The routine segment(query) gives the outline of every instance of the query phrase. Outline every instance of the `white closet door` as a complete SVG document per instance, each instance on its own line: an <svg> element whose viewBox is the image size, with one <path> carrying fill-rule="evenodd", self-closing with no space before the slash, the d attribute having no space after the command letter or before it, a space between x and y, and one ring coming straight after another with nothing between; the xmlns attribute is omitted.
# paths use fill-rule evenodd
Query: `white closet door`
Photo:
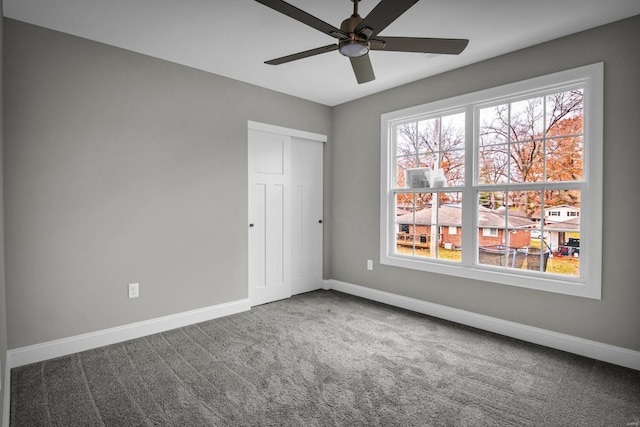
<svg viewBox="0 0 640 427"><path fill-rule="evenodd" d="M323 143L316 141L308 140L281 134L249 129L249 257L249 297L253 306L289 297L293 294L305 292L321 288L322 272L322 163Z"/></svg>
<svg viewBox="0 0 640 427"><path fill-rule="evenodd" d="M322 288L323 212L323 146L321 142L297 138L293 138L292 145L292 277L292 293L297 294Z"/></svg>
<svg viewBox="0 0 640 427"><path fill-rule="evenodd" d="M253 306L276 300L291 297L291 275L288 269L291 263L290 250L287 243L290 238L290 227L286 226L291 222L290 196L291 138L287 136L264 132L249 130L249 141L250 193L249 201L250 219L250 279L249 297Z"/></svg>

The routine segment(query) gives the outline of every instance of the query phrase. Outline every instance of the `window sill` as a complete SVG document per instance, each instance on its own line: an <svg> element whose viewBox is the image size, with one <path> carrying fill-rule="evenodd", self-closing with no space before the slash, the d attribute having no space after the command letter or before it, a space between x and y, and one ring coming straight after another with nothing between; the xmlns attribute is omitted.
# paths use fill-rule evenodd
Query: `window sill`
<svg viewBox="0 0 640 427"><path fill-rule="evenodd" d="M380 264L464 278L542 291L595 299L601 299L601 290L600 283L579 278L565 277L557 275L544 275L518 270L518 274L511 274L505 269L499 267L493 268L489 266L467 265L435 260L417 260L410 257L399 255L381 255Z"/></svg>

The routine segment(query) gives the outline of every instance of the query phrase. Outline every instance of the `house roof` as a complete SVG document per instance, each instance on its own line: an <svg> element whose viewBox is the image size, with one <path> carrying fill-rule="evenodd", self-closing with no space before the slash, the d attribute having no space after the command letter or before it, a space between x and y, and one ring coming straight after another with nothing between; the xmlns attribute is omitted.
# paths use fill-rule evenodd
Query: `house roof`
<svg viewBox="0 0 640 427"><path fill-rule="evenodd" d="M462 222L462 212L461 205L455 204L444 204L439 207L437 220L440 225L456 225L460 226ZM505 222L505 213L482 207L480 207L479 211L478 226L488 228L504 228ZM532 226L532 222L529 218L509 213L508 220L510 228L528 228ZM415 225L428 225L432 223L432 210L430 206L426 208L415 212ZM397 222L401 224L414 224L414 214L409 213L398 216Z"/></svg>
<svg viewBox="0 0 640 427"><path fill-rule="evenodd" d="M580 218L578 217L571 218L573 219L563 221L555 222L545 221L544 229L550 231L580 231Z"/></svg>
<svg viewBox="0 0 640 427"><path fill-rule="evenodd" d="M547 208L545 209L550 210L560 208L565 208L574 211L578 211L581 209L578 207L573 206L566 204L560 204L562 205L550 206Z"/></svg>

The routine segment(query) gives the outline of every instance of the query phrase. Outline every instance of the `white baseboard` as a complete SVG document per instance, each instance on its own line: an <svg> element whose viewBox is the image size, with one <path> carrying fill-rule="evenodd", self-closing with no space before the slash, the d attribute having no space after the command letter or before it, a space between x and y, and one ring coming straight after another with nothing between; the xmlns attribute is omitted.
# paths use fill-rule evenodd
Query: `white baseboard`
<svg viewBox="0 0 640 427"><path fill-rule="evenodd" d="M633 369L640 370L640 352L568 335L509 321L403 296L335 280L323 280L323 290L334 290L439 318L533 343L587 357Z"/></svg>
<svg viewBox="0 0 640 427"><path fill-rule="evenodd" d="M250 310L251 306L249 299L240 300L158 318L61 339L14 349L8 350L6 364L9 369L99 347L129 340L218 318L241 312Z"/></svg>

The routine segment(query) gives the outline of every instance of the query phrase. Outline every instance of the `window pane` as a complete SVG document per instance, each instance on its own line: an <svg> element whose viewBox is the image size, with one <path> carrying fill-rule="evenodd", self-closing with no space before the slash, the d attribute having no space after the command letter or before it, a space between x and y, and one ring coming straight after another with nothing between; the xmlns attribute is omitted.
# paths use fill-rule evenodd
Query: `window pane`
<svg viewBox="0 0 640 427"><path fill-rule="evenodd" d="M498 192L480 192L478 199L479 209L482 211L491 211L499 209L504 207L506 203L506 192L496 191Z"/></svg>
<svg viewBox="0 0 640 427"><path fill-rule="evenodd" d="M530 141L542 137L544 130L544 98L540 97L511 103L510 125L511 136L510 141Z"/></svg>
<svg viewBox="0 0 640 427"><path fill-rule="evenodd" d="M493 145L495 146L481 147L479 151L479 168L478 175L480 184L493 184L506 183L508 179L508 145Z"/></svg>
<svg viewBox="0 0 640 427"><path fill-rule="evenodd" d="M547 221L546 216L549 212L545 209L545 217L544 221L540 221L536 224L536 228L530 231L530 240L529 244L526 248L527 252L526 257L525 268L528 270L543 272L549 272L549 260L551 252L551 237L549 232L547 229ZM536 218L540 217L536 212Z"/></svg>
<svg viewBox="0 0 640 427"><path fill-rule="evenodd" d="M583 177L583 157L584 153L583 138L579 136L569 136L561 138L552 138L547 141L546 172L548 181L570 181L581 180Z"/></svg>
<svg viewBox="0 0 640 427"><path fill-rule="evenodd" d="M545 210L545 223L551 221L555 222L568 220L574 217L579 217L580 207L580 190L549 190L545 192L544 198ZM556 214L552 217L547 214L552 212Z"/></svg>
<svg viewBox="0 0 640 427"><path fill-rule="evenodd" d="M548 262L547 272L571 276L580 276L580 190L556 190L545 192L545 211L544 234L553 257Z"/></svg>
<svg viewBox="0 0 640 427"><path fill-rule="evenodd" d="M415 204L415 195L412 193L408 194L395 194L395 211L396 253L412 255L413 253L413 242L414 238L412 232L411 232L414 220Z"/></svg>
<svg viewBox="0 0 640 427"><path fill-rule="evenodd" d="M479 118L480 122L479 133L480 146L485 146L499 144L503 144L508 142L509 128L508 124L509 117L508 113L509 109L509 104L504 104L492 107L484 108L479 111Z"/></svg>
<svg viewBox="0 0 640 427"><path fill-rule="evenodd" d="M544 158L543 145L543 141L531 141L533 142L515 143L510 145L510 181L519 183L526 182L537 182L542 181L543 177Z"/></svg>
<svg viewBox="0 0 640 427"><path fill-rule="evenodd" d="M452 150L464 150L465 136L465 114L463 113L456 114L442 117L441 123L442 149L443 151Z"/></svg>
<svg viewBox="0 0 640 427"><path fill-rule="evenodd" d="M417 256L428 256L430 244L429 238L430 217L427 217L430 212L430 207L433 196L431 193L421 193L415 194L396 194L396 253Z"/></svg>
<svg viewBox="0 0 640 427"><path fill-rule="evenodd" d="M396 194L396 253L420 257L446 260L460 262L461 258L462 220L461 221L462 194L458 192L450 193L426 193L406 194Z"/></svg>
<svg viewBox="0 0 640 427"><path fill-rule="evenodd" d="M419 140L417 136L417 127L415 123L409 123L396 126L396 139L397 151L396 149L397 156L410 155L415 155L418 151Z"/></svg>
<svg viewBox="0 0 640 427"><path fill-rule="evenodd" d="M460 186L464 185L465 154L464 150L452 150L443 153L443 158L441 164L446 180L446 185L451 186Z"/></svg>
<svg viewBox="0 0 640 427"><path fill-rule="evenodd" d="M509 209L509 228L535 228L539 226L541 217L541 203L542 191L508 191Z"/></svg>
<svg viewBox="0 0 640 427"><path fill-rule="evenodd" d="M408 187L405 178L405 172L407 169L416 168L416 160L415 156L402 156L397 158L397 170L396 168L397 173L396 188L403 188Z"/></svg>
<svg viewBox="0 0 640 427"><path fill-rule="evenodd" d="M419 147L420 153L431 153L439 151L440 131L440 118L435 118L433 119L423 120L417 123L418 131L418 137L420 142Z"/></svg>
<svg viewBox="0 0 640 427"><path fill-rule="evenodd" d="M438 224L441 235L437 253L438 259L444 259L455 262L461 262L462 238L462 193L458 192L441 193L438 214Z"/></svg>
<svg viewBox="0 0 640 427"><path fill-rule="evenodd" d="M535 230L539 227L541 212L540 207L541 191L509 191L507 197L509 201L509 208L507 212L507 228L506 245L511 249L508 268L527 269L527 256L531 242L532 237L540 232Z"/></svg>
<svg viewBox="0 0 640 427"><path fill-rule="evenodd" d="M439 161L439 167L442 168L448 185L451 186L459 186L464 185L465 139L465 113L460 113L443 117L441 121L441 148L442 152Z"/></svg>
<svg viewBox="0 0 640 427"><path fill-rule="evenodd" d="M488 265L504 265L505 261L505 242L504 242L506 222L505 214L506 208L505 204L507 199L506 192L497 191L499 192L486 192L480 193L478 198L477 227L478 251L478 263Z"/></svg>
<svg viewBox="0 0 640 427"><path fill-rule="evenodd" d="M547 119L546 117L547 136L551 137L577 135L583 135L583 129L584 97L583 89L575 89L577 90L566 91L546 96L547 107Z"/></svg>
<svg viewBox="0 0 640 427"><path fill-rule="evenodd" d="M436 193L420 193L416 195L416 209L414 226L412 230L415 236L415 255L421 257L435 258L436 254L436 249L438 241L437 218L437 210L432 209L432 205L435 200Z"/></svg>
<svg viewBox="0 0 640 427"><path fill-rule="evenodd" d="M412 216L414 209L414 194L410 193L408 194L404 194L400 193L395 196L396 201L395 203L396 209L395 213L397 218L405 215L409 215L410 222L414 221Z"/></svg>

